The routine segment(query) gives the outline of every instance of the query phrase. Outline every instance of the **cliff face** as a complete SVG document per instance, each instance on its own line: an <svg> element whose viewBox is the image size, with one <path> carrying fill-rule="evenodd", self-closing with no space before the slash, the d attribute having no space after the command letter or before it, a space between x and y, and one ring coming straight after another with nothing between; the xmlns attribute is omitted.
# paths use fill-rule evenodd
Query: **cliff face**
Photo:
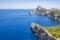
<svg viewBox="0 0 60 40"><path fill-rule="evenodd" d="M39 25L33 24L32 23L31 28L32 32L37 36L39 40L56 40L56 38L52 36L44 29L39 27Z"/></svg>
<svg viewBox="0 0 60 40"><path fill-rule="evenodd" d="M41 14L43 15L46 14L46 9L40 6L38 6L34 11L34 13Z"/></svg>
<svg viewBox="0 0 60 40"><path fill-rule="evenodd" d="M50 13L50 17L60 22L60 10L55 10Z"/></svg>
<svg viewBox="0 0 60 40"><path fill-rule="evenodd" d="M56 20L59 22L60 22L60 10L58 9L59 10L53 9L46 9L40 6L38 6L34 11L35 14L47 15L47 16Z"/></svg>

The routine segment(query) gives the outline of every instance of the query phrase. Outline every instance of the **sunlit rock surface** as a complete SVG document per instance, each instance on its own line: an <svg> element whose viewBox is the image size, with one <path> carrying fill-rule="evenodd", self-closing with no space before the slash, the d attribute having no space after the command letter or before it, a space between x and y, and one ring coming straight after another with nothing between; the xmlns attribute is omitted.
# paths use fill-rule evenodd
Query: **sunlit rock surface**
<svg viewBox="0 0 60 40"><path fill-rule="evenodd" d="M40 26L34 23L31 24L31 29L33 33L37 36L39 40L58 40L50 34L48 33L49 32L44 29L45 28L38 27Z"/></svg>

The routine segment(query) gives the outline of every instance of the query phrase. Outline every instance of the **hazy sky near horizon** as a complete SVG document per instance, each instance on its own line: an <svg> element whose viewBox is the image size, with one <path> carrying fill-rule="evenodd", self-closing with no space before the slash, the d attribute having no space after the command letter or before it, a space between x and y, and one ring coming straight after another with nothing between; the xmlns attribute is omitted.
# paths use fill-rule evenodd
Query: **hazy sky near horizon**
<svg viewBox="0 0 60 40"><path fill-rule="evenodd" d="M59 8L60 10L60 0L0 0L0 9L33 9L37 7L39 5L41 5L43 7L48 8L46 9L55 8Z"/></svg>

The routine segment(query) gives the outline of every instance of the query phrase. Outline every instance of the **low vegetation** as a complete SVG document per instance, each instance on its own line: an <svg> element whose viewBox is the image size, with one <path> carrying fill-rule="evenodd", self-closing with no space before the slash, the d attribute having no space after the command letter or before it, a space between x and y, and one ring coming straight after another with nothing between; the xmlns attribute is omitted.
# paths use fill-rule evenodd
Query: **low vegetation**
<svg viewBox="0 0 60 40"><path fill-rule="evenodd" d="M54 10L55 14L59 16L60 16L60 10Z"/></svg>
<svg viewBox="0 0 60 40"><path fill-rule="evenodd" d="M33 22L33 24L34 24L40 27L40 28L44 28L46 30L53 36L60 39L60 24L55 26L51 26L47 27L42 26Z"/></svg>
<svg viewBox="0 0 60 40"><path fill-rule="evenodd" d="M53 36L57 38L60 38L60 25L55 26L47 27L42 27L45 29Z"/></svg>
<svg viewBox="0 0 60 40"><path fill-rule="evenodd" d="M56 37L56 38L60 38L60 25L59 25L55 27L50 27L44 28L49 31L49 33Z"/></svg>

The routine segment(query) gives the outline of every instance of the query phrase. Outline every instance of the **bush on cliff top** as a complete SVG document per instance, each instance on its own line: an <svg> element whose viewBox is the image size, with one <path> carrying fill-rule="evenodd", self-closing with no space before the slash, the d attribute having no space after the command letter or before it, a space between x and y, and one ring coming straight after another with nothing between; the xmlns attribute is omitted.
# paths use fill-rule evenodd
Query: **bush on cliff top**
<svg viewBox="0 0 60 40"><path fill-rule="evenodd" d="M48 27L44 27L50 34L57 38L60 38L60 25L56 26Z"/></svg>
<svg viewBox="0 0 60 40"><path fill-rule="evenodd" d="M39 25L41 27L39 28L44 28L46 30L53 36L57 38L60 38L60 24L56 26L52 26L46 27L40 25L33 22L35 25Z"/></svg>

